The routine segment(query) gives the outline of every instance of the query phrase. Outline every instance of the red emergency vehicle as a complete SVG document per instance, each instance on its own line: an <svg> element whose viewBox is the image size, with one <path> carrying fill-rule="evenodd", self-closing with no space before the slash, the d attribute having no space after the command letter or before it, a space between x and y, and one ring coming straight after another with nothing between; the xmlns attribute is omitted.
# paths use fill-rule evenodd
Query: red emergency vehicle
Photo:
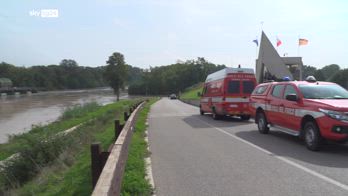
<svg viewBox="0 0 348 196"><path fill-rule="evenodd" d="M254 74L254 70L249 68L226 68L208 75L206 80L204 86L200 103L200 114L202 115L205 113L212 113L213 119L217 120L227 115L232 116L240 116L244 120L250 120L249 102L249 98L256 85L256 79Z"/></svg>
<svg viewBox="0 0 348 196"><path fill-rule="evenodd" d="M317 82L313 76L310 80L306 81L271 82L258 85L253 92L250 98L251 112L255 119L260 133L265 134L269 132L270 128L303 138L308 149L313 150L319 150L322 140L344 141L348 141L348 91L335 83L325 82Z"/></svg>

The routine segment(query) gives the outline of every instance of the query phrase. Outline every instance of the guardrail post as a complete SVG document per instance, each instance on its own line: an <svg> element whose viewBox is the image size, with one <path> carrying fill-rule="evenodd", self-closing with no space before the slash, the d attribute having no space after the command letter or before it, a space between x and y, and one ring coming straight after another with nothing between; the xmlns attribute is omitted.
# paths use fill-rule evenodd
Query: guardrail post
<svg viewBox="0 0 348 196"><path fill-rule="evenodd" d="M129 117L127 113L128 112L124 112L124 121L127 121Z"/></svg>
<svg viewBox="0 0 348 196"><path fill-rule="evenodd" d="M106 195L120 195L120 191L122 183L123 176L128 155L129 144L132 137L132 128L133 128L137 118L138 110L133 110L137 112L131 115L124 111L125 124L120 124L120 120L114 120L115 135L116 137L116 130L119 130L123 134L118 136L119 140L117 144L109 147L109 152L101 152L101 148L99 143L94 143L91 145L92 163L93 192L92 194L93 196ZM107 167L107 170L102 171L104 166ZM98 185L98 178L101 181ZM112 186L105 186L110 185Z"/></svg>
<svg viewBox="0 0 348 196"><path fill-rule="evenodd" d="M122 128L121 130L120 121L119 120L115 120L114 123L115 137L115 141L116 141L121 132Z"/></svg>
<svg viewBox="0 0 348 196"><path fill-rule="evenodd" d="M102 168L101 163L100 157L101 151L100 143L98 142L96 143L92 143L91 146L91 160L92 184L93 188L96 186L98 179L101 173Z"/></svg>

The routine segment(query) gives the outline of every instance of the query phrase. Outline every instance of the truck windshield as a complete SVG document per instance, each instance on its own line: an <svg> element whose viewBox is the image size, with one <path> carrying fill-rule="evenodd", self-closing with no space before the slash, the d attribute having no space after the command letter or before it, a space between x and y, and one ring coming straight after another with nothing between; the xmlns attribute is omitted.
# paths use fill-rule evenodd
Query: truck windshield
<svg viewBox="0 0 348 196"><path fill-rule="evenodd" d="M348 91L338 85L299 85L299 88L305 99L348 99Z"/></svg>

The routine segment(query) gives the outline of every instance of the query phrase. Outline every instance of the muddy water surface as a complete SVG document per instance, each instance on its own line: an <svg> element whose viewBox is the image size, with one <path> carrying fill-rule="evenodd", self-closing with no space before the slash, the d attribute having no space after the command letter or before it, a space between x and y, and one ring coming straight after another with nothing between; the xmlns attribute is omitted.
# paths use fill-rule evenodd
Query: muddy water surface
<svg viewBox="0 0 348 196"><path fill-rule="evenodd" d="M55 120L58 119L64 109L70 106L94 101L103 105L116 101L116 97L112 93L112 89L94 89L92 90L59 91L45 92L41 92L36 94L26 95L0 96L0 143L6 142L9 134L14 134L28 131L33 125L42 124L46 124ZM123 96L120 98L125 98L128 96Z"/></svg>

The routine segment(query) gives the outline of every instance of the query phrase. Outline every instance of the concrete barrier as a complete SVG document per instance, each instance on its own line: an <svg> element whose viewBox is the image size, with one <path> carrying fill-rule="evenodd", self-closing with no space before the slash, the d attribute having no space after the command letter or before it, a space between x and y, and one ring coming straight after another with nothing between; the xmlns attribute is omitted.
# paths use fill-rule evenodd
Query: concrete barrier
<svg viewBox="0 0 348 196"><path fill-rule="evenodd" d="M181 101L188 104L198 107L199 107L200 103L200 100L196 100L184 99L180 99L180 101Z"/></svg>

